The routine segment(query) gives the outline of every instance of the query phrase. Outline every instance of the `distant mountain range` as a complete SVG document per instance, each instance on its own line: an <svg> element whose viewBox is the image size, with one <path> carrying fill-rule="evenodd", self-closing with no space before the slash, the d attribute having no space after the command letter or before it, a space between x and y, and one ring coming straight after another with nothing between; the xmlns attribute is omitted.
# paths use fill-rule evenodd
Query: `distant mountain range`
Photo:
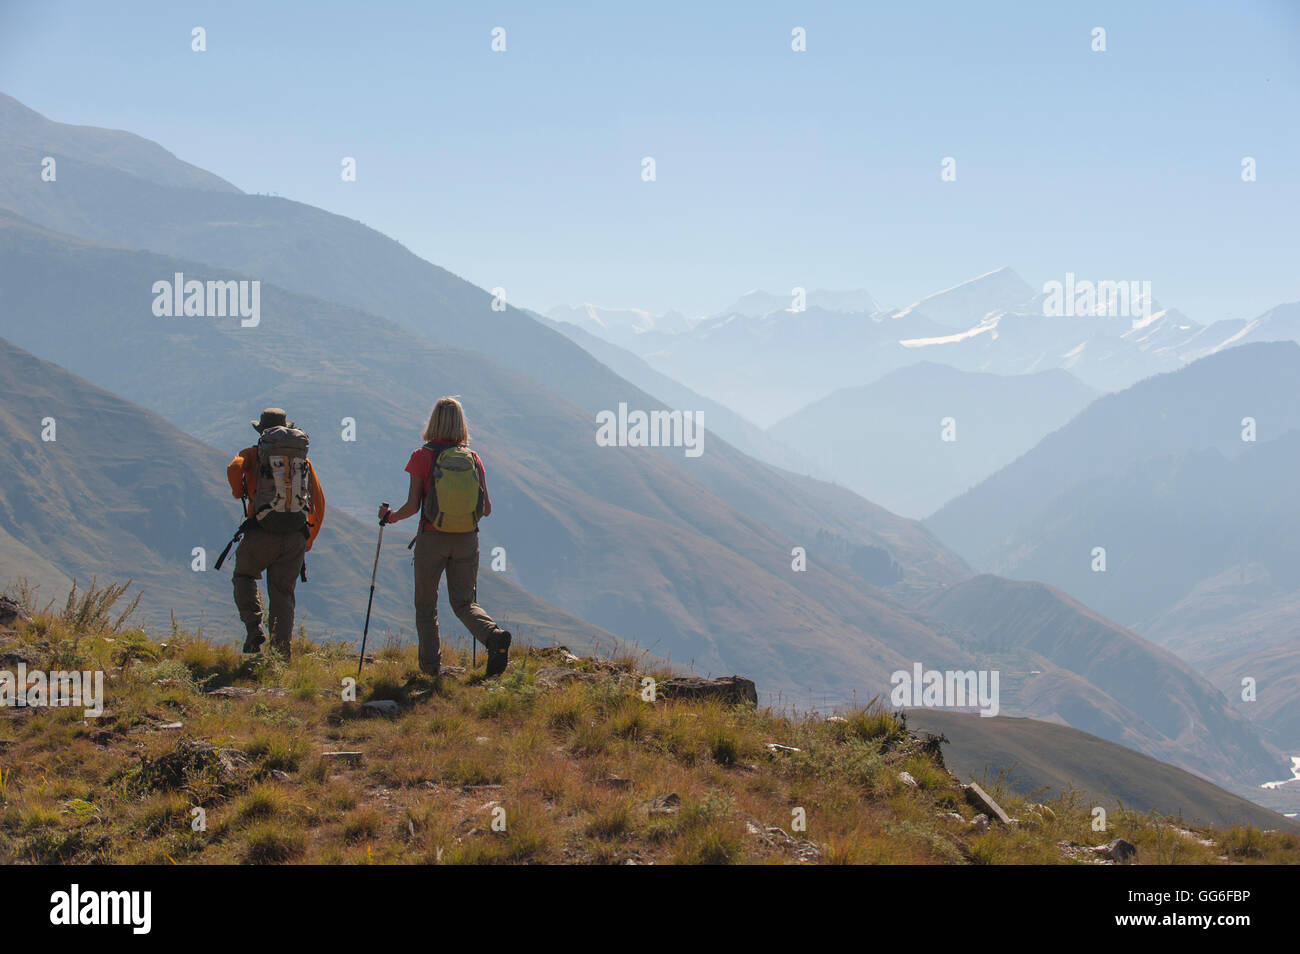
<svg viewBox="0 0 1300 954"><path fill-rule="evenodd" d="M862 292L862 308L847 308L809 294L805 311L792 311L790 297L751 292L723 313L683 325L646 320L637 334L617 336L595 322L585 329L633 351L656 369L766 427L839 390L867 385L898 369L919 362L939 363L967 371L1016 376L1059 368L1099 391L1114 391L1224 349L1259 341L1300 340L1300 303L1280 305L1252 319L1225 319L1202 326L1140 289L1121 298L1093 294L1089 305L1081 291L1055 314L1050 291L1038 291L1005 266L897 309L882 308ZM1052 279L1073 293L1076 279L1072 275ZM1078 277L1078 287L1095 287L1101 281Z"/></svg>
<svg viewBox="0 0 1300 954"><path fill-rule="evenodd" d="M544 320L577 328L610 343L634 347L639 336L651 332L672 334L689 329L694 322L678 312L673 311L660 315L637 309L607 309L588 304L578 306L558 306L545 313Z"/></svg>

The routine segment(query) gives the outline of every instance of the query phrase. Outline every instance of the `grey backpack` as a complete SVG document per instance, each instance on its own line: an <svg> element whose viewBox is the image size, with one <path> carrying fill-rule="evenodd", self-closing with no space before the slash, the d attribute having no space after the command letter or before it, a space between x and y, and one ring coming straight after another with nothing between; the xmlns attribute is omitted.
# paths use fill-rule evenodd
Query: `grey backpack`
<svg viewBox="0 0 1300 954"><path fill-rule="evenodd" d="M310 483L310 468L308 462L309 437L305 432L295 427L275 426L263 431L257 444L258 460L258 485L252 499L251 514L264 529L278 533L301 532L306 530L308 512L311 508Z"/></svg>

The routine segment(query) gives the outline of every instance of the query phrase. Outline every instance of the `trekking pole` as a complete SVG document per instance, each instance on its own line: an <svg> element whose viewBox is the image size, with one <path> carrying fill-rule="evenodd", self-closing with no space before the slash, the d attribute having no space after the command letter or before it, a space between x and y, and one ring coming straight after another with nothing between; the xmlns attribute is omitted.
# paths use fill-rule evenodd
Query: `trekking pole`
<svg viewBox="0 0 1300 954"><path fill-rule="evenodd" d="M233 546L242 539L246 532L258 525L255 518L247 518L240 524L231 540L227 544L218 557L214 565L214 570L220 570Z"/></svg>
<svg viewBox="0 0 1300 954"><path fill-rule="evenodd" d="M358 665L357 678L360 678L363 664L365 647L368 634L368 628L373 600L378 562L382 545L382 537L387 514L385 514L385 519L379 522L379 532L374 563L372 570L372 578L369 592L369 596ZM384 502L383 507L387 508L388 504Z"/></svg>

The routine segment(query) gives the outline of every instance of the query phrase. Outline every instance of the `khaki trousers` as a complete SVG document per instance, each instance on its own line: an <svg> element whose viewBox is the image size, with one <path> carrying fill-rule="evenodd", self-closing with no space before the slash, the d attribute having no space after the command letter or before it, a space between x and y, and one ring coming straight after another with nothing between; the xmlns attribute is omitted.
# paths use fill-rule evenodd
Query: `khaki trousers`
<svg viewBox="0 0 1300 954"><path fill-rule="evenodd" d="M267 627L271 636L271 647L289 659L295 612L295 590L305 555L306 537L300 532L274 533L256 526L246 532L236 551L233 579L234 598L241 620L250 631L262 628L263 613L257 581L266 571L269 608Z"/></svg>
<svg viewBox="0 0 1300 954"><path fill-rule="evenodd" d="M435 530L425 530L418 533L414 555L414 567L416 626L419 645L419 663L421 670L433 676L440 672L440 638L438 624L438 595L441 576L446 575L449 601L453 611L475 639L491 649L497 635L503 631L476 601L476 585L479 562L478 532L450 533Z"/></svg>

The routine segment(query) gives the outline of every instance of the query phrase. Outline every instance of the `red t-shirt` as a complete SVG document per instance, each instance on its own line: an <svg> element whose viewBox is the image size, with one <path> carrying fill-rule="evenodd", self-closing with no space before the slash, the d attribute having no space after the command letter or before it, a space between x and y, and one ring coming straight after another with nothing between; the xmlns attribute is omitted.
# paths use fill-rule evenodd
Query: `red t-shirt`
<svg viewBox="0 0 1300 954"><path fill-rule="evenodd" d="M435 443L436 451L423 446L413 452L404 470L420 479L426 495L430 492L433 466L438 452L455 445ZM479 481L483 494L483 516L488 516L491 511L491 504L486 485L485 470L481 460L475 451L471 451L477 469ZM421 514L419 526L420 531L432 528Z"/></svg>

